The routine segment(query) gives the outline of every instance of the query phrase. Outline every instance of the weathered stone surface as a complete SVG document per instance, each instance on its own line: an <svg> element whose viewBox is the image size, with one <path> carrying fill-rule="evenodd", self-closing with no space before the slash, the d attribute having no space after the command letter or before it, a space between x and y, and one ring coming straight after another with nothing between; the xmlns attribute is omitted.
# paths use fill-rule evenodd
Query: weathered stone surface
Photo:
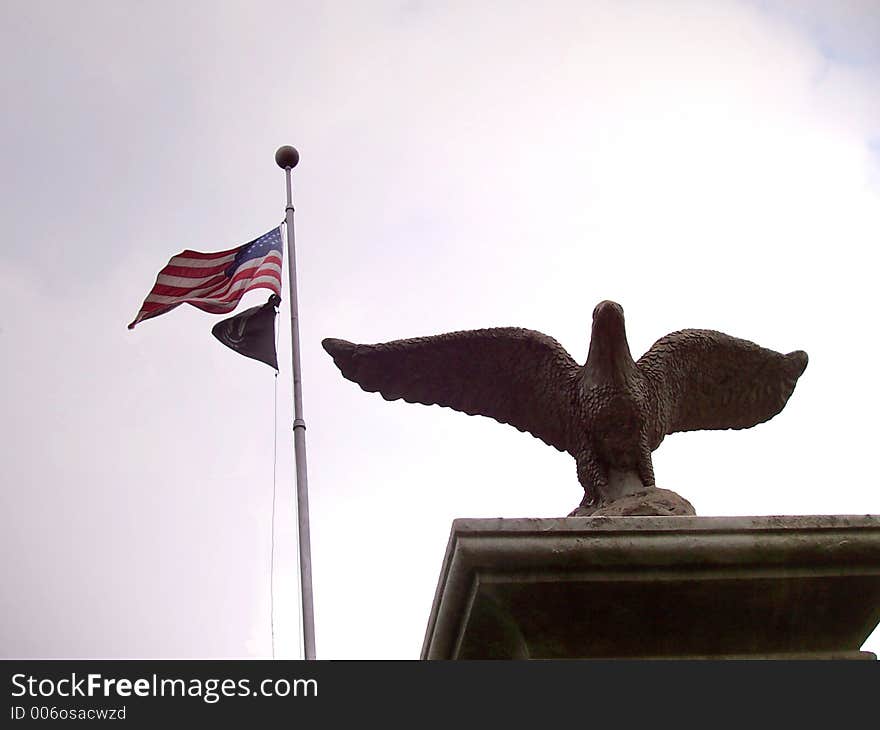
<svg viewBox="0 0 880 730"><path fill-rule="evenodd" d="M426 632L422 659L521 658L876 658L859 649L880 621L880 516L714 517L591 517L586 518L455 520Z"/></svg>
<svg viewBox="0 0 880 730"><path fill-rule="evenodd" d="M659 488L648 488L620 498L609 503L588 507L580 506L570 513L569 517L632 516L661 516L688 515L692 516L696 514L694 507L690 502L673 491Z"/></svg>

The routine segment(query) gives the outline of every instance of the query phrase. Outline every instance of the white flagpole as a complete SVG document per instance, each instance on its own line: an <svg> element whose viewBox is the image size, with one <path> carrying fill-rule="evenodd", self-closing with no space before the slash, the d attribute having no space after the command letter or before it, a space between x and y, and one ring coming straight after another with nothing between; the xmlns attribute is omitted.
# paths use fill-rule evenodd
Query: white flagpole
<svg viewBox="0 0 880 730"><path fill-rule="evenodd" d="M299 162L299 155L296 149L290 146L282 146L276 151L275 162L285 171L287 192L286 221L288 244L289 300L292 343L292 358L294 397L294 447L296 467L297 506L304 656L306 660L315 660L315 645L311 561L305 436L306 425L303 416L296 269L294 227L294 208L292 203L291 170Z"/></svg>

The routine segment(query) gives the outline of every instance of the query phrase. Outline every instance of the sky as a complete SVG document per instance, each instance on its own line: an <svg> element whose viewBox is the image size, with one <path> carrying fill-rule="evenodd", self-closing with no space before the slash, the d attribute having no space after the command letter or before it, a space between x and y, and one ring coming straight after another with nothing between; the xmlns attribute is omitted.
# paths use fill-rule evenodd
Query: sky
<svg viewBox="0 0 880 730"><path fill-rule="evenodd" d="M665 333L688 327L716 329L781 352L806 349L811 362L783 413L752 430L676 433L653 454L657 484L689 498L699 515L880 514L877 478L869 463L876 446L876 248L880 239L880 6L874 0L527 2L150 2L6 0L0 36L0 86L8 106L0 119L2 242L0 270L3 477L0 498L2 652L5 657L191 658L300 657L289 330L280 328L280 373L222 347L209 333L217 317L186 306L126 330L164 263L181 250L218 251L248 242L284 219L284 176L272 159L278 146L292 143L302 155L294 174L304 405L307 434L317 656L324 659L418 658L453 518L565 516L582 497L573 459L512 428L445 409L385 401L343 379L319 343L326 336L368 343L481 327L520 326L548 333L584 363L594 304L610 298L624 307L630 347L636 359ZM274 641L270 589L273 483L275 495ZM240 309L266 301L259 290L244 296ZM880 630L863 647L880 652Z"/></svg>

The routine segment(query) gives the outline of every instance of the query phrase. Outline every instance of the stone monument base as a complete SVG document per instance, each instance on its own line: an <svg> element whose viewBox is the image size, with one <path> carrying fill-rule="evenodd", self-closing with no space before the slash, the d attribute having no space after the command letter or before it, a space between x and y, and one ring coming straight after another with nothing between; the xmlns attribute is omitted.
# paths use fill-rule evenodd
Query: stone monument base
<svg viewBox="0 0 880 730"><path fill-rule="evenodd" d="M698 658L789 658L876 659L872 653L859 650L880 620L880 516L733 517L631 516L546 519L474 519L454 520L421 655L423 659Z"/></svg>

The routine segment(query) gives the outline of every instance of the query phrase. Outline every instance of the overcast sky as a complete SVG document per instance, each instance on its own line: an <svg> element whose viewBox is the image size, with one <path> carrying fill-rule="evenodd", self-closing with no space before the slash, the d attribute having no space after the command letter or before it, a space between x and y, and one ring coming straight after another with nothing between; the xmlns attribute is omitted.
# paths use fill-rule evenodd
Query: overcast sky
<svg viewBox="0 0 880 730"><path fill-rule="evenodd" d="M319 344L327 336L368 343L462 329L512 325L540 330L558 339L581 364L586 359L592 308L606 297L625 307L630 348L637 359L659 336L684 327L714 328L779 351L807 350L811 362L783 413L748 431L676 434L653 454L657 483L690 499L700 515L861 514L880 512L876 469L877 247L880 240L880 5L873 0L634 2L114 2L5 0L0 42L3 255L0 259L4 467L0 506L2 653L10 657L270 657L269 581L275 381L271 368L225 349L209 333L218 318L187 306L126 330L164 263L181 250L217 251L239 245L276 226L284 217L284 181L272 158L278 145L294 144L302 154L294 182L318 658L418 658L452 519L459 517L565 516L582 498L573 459L512 428L445 409L387 402L343 379ZM300 656L294 526L289 331L282 328L277 396L276 656ZM245 296L241 308L266 301L258 291ZM880 631L864 647L880 652Z"/></svg>

